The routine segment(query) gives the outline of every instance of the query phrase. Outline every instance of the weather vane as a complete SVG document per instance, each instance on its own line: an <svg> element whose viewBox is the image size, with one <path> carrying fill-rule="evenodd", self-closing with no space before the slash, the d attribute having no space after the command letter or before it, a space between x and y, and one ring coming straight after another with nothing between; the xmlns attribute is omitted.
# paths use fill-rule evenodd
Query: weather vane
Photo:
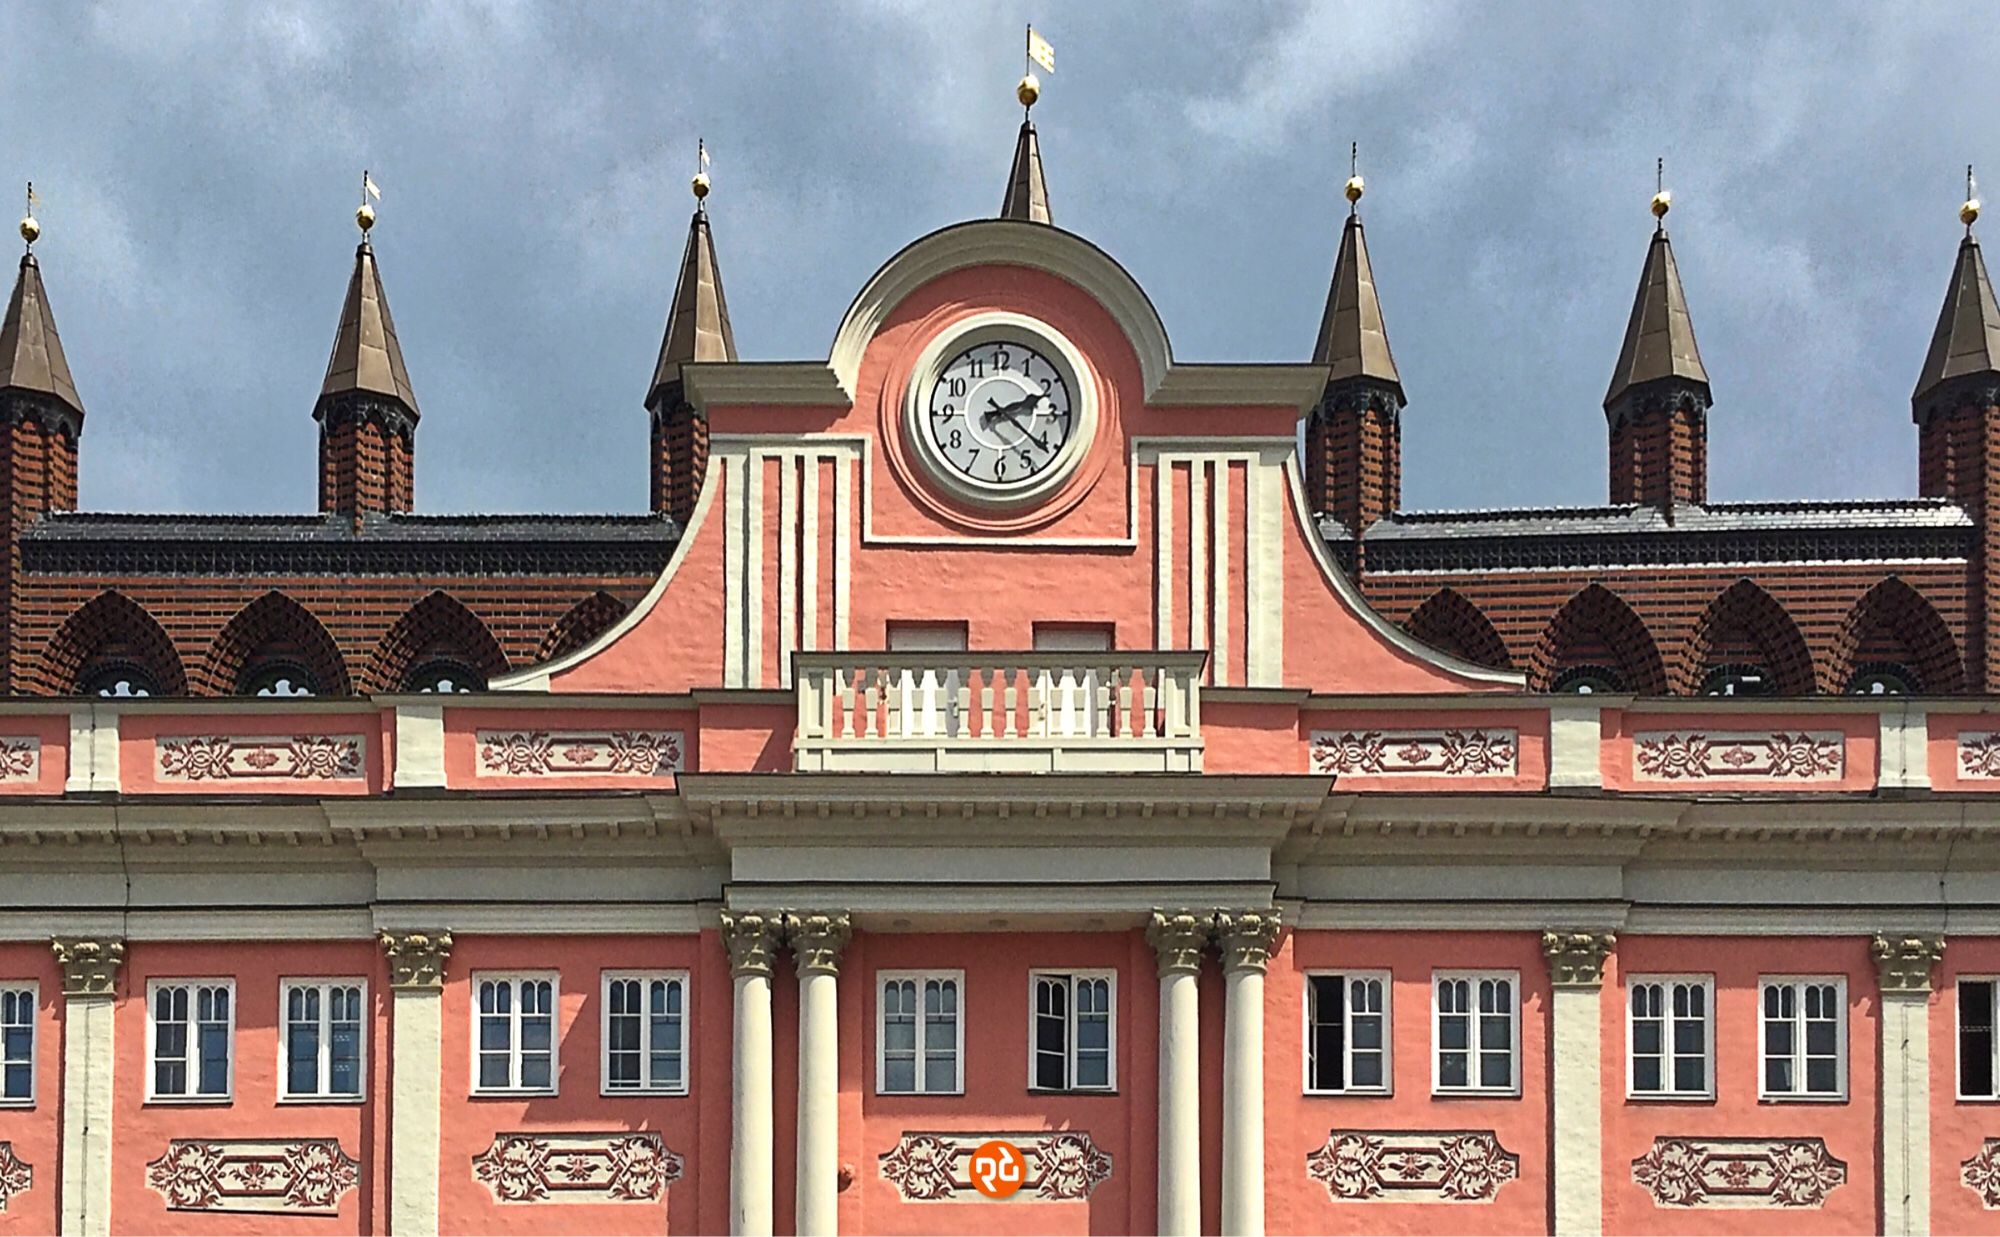
<svg viewBox="0 0 2000 1237"><path fill-rule="evenodd" d="M1034 65L1040 65L1043 70L1052 74L1055 70L1055 54L1052 44L1035 31L1031 24L1027 26L1024 60L1024 74L1017 86L1017 97L1027 112L1039 98L1041 84L1034 71Z"/></svg>
<svg viewBox="0 0 2000 1237"><path fill-rule="evenodd" d="M355 213L356 222L365 237L375 223L376 213L370 202L371 198L380 202L382 194L379 187L372 179L368 170L364 169L362 178L360 203Z"/></svg>
<svg viewBox="0 0 2000 1237"><path fill-rule="evenodd" d="M1345 196L1350 205L1350 216L1358 214L1358 203L1365 191L1365 183L1363 178L1358 172L1358 142L1352 142L1350 149L1350 175L1345 185Z"/></svg>
<svg viewBox="0 0 2000 1237"><path fill-rule="evenodd" d="M31 180L26 185L26 203L24 215L19 225L19 230L30 253L33 243L38 239L41 229L39 223L33 213L39 200Z"/></svg>
<svg viewBox="0 0 2000 1237"><path fill-rule="evenodd" d="M1657 226L1663 228L1664 218L1671 208L1672 194L1664 185L1664 159L1661 157L1656 160L1656 192L1651 201L1650 209L1656 220L1660 221Z"/></svg>
<svg viewBox="0 0 2000 1237"><path fill-rule="evenodd" d="M692 192L697 200L699 211L705 211L705 200L710 190L710 180L707 169L710 165L710 156L706 149L704 140L698 137L697 146L697 170L691 181Z"/></svg>
<svg viewBox="0 0 2000 1237"><path fill-rule="evenodd" d="M1967 231L1969 237L1972 227L1980 212L1981 204L1978 198L1972 163L1968 164L1966 170L1966 196L1959 212L1959 216Z"/></svg>

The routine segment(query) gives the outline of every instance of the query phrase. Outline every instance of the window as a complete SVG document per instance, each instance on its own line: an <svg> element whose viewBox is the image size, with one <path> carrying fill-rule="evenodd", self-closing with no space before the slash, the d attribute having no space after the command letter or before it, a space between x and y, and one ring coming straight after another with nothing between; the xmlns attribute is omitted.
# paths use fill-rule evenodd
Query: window
<svg viewBox="0 0 2000 1237"><path fill-rule="evenodd" d="M1388 1093L1390 1089L1387 1045L1389 976L1380 972L1308 975L1306 995L1306 1091L1310 1093Z"/></svg>
<svg viewBox="0 0 2000 1237"><path fill-rule="evenodd" d="M554 1052L554 1005L558 982L552 973L516 976L474 975L475 1023L474 1093L514 1092L556 1092Z"/></svg>
<svg viewBox="0 0 2000 1237"><path fill-rule="evenodd" d="M1113 1064L1115 978L1111 972L1031 973L1033 1008L1030 1054L1031 1087L1039 1090L1068 1091L1110 1090L1116 1085Z"/></svg>
<svg viewBox="0 0 2000 1237"><path fill-rule="evenodd" d="M685 1093L687 1086L686 1061L686 976L682 973L605 973L603 980L603 1093Z"/></svg>
<svg viewBox="0 0 2000 1237"><path fill-rule="evenodd" d="M1628 982L1628 1095L1637 1098L1706 1098L1712 1095L1712 976L1646 976L1634 975Z"/></svg>
<svg viewBox="0 0 2000 1237"><path fill-rule="evenodd" d="M198 980L150 981L148 990L149 1014L148 1058L149 1100L228 1100L232 1085L232 1045L234 1019L233 980Z"/></svg>
<svg viewBox="0 0 2000 1237"><path fill-rule="evenodd" d="M484 690L486 686L485 678L479 671L462 662L447 658L441 658L426 662L412 670L406 678L406 690L424 693L456 694Z"/></svg>
<svg viewBox="0 0 2000 1237"><path fill-rule="evenodd" d="M1892 663L1870 663L1857 668L1849 681L1848 690L1850 694L1869 695L1903 695L1916 693L1920 678L1907 667Z"/></svg>
<svg viewBox="0 0 2000 1237"><path fill-rule="evenodd" d="M1845 979L1767 979L1762 982L1762 1071L1760 1095L1770 1098L1802 1097L1845 1098Z"/></svg>
<svg viewBox="0 0 2000 1237"><path fill-rule="evenodd" d="M1729 696L1763 696L1775 694L1775 681L1766 668L1752 664L1728 664L1709 669L1699 688L1699 694Z"/></svg>
<svg viewBox="0 0 2000 1237"><path fill-rule="evenodd" d="M105 697L132 698L150 697L158 693L157 685L151 675L141 668L123 663L112 663L91 670L80 682L78 694Z"/></svg>
<svg viewBox="0 0 2000 1237"><path fill-rule="evenodd" d="M281 986L283 1075L281 1099L359 1099L363 1093L364 1015L364 986L360 980L288 981Z"/></svg>
<svg viewBox="0 0 2000 1237"><path fill-rule="evenodd" d="M963 1023L960 997L963 981L961 972L883 972L880 981L878 1041L878 1094L949 1094L962 1092Z"/></svg>
<svg viewBox="0 0 2000 1237"><path fill-rule="evenodd" d="M1992 978L1972 979L1959 979L1957 987L1958 1031L1958 1096L1962 1099L2000 1099L2000 1039L1995 1032L1996 997L2000 997L2000 981Z"/></svg>
<svg viewBox="0 0 2000 1237"><path fill-rule="evenodd" d="M1571 667L1560 672L1551 683L1550 691L1554 693L1585 694L1617 694L1626 691L1622 677L1616 670L1607 667L1586 665Z"/></svg>
<svg viewBox="0 0 2000 1237"><path fill-rule="evenodd" d="M261 661L246 669L241 678L239 694L248 696L271 697L301 697L319 695L318 687L310 669L301 663L284 659Z"/></svg>
<svg viewBox="0 0 2000 1237"><path fill-rule="evenodd" d="M1517 1052L1518 972L1477 972L1473 973L1437 973L1434 978L1435 1009L1434 1040L1436 1047L1434 1089L1439 1092L1518 1092L1519 1082L1515 1063Z"/></svg>
<svg viewBox="0 0 2000 1237"><path fill-rule="evenodd" d="M34 1042L38 987L31 983L0 983L0 1105L29 1105L34 1101Z"/></svg>

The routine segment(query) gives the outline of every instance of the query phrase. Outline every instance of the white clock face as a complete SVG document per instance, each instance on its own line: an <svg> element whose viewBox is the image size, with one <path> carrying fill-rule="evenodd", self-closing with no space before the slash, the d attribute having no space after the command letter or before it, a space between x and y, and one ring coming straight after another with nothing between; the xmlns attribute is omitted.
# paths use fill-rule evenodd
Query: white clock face
<svg viewBox="0 0 2000 1237"><path fill-rule="evenodd" d="M1015 340L980 342L957 353L939 370L929 393L920 425L937 458L971 484L988 489L1012 489L1038 478L1060 459L1077 427L1066 373L1040 350Z"/></svg>

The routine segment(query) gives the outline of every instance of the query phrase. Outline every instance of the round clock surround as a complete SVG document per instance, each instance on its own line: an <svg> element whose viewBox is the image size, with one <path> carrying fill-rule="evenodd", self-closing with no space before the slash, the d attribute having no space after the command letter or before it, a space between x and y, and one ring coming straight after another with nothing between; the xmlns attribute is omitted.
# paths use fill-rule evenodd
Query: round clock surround
<svg viewBox="0 0 2000 1237"><path fill-rule="evenodd" d="M1099 425L1096 379L1080 351L1054 327L1024 314L992 310L959 320L933 338L920 352L910 375L901 434L932 484L956 501L983 510L1013 510L1031 506L1060 491L1089 451Z"/></svg>

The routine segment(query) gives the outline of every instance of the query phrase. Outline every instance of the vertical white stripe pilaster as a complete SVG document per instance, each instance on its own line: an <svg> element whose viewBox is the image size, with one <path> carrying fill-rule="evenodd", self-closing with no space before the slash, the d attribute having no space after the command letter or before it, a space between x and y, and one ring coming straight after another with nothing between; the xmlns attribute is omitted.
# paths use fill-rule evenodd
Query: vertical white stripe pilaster
<svg viewBox="0 0 2000 1237"><path fill-rule="evenodd" d="M1551 931L1543 933L1543 951L1549 967L1552 987L1550 1022L1550 1115L1553 1147L1552 1182L1555 1233L1560 1237L1592 1237L1603 1232L1602 1077L1600 1003L1604 962L1616 940L1610 932Z"/></svg>
<svg viewBox="0 0 2000 1237"><path fill-rule="evenodd" d="M1283 584L1284 503L1282 463L1274 464L1259 457L1250 461L1247 477L1246 550L1247 555L1245 681L1249 686L1281 686L1283 682Z"/></svg>
<svg viewBox="0 0 2000 1237"><path fill-rule="evenodd" d="M745 538L746 601L745 620L745 674L742 686L756 689L763 686L763 654L765 622L763 565L765 556L764 503L765 464L770 460L768 453L752 452L749 456L747 472Z"/></svg>
<svg viewBox="0 0 2000 1237"><path fill-rule="evenodd" d="M1174 549L1172 540L1175 469L1167 457L1156 453L1153 458L1155 522L1155 627L1154 646L1159 649L1176 648L1173 627L1173 575Z"/></svg>
<svg viewBox="0 0 2000 1237"><path fill-rule="evenodd" d="M391 1063L390 1232L398 1237L422 1237L439 1233L439 1160L441 1152L442 988L396 987L392 989Z"/></svg>
<svg viewBox="0 0 2000 1237"><path fill-rule="evenodd" d="M1230 459L1224 455L1213 458L1214 480L1212 553L1214 633L1214 682L1218 685L1230 684L1232 668L1230 586L1230 536L1233 517L1230 498Z"/></svg>
<svg viewBox="0 0 2000 1237"><path fill-rule="evenodd" d="M809 651L820 648L818 632L820 573L820 477L822 464L831 460L838 466L837 457L808 453L803 471L800 580L802 593L800 636L797 647Z"/></svg>
<svg viewBox="0 0 2000 1237"><path fill-rule="evenodd" d="M1191 648L1207 648L1210 642L1208 627L1209 609L1209 559L1207 539L1209 529L1207 463L1199 458L1191 458L1188 466L1190 507L1188 588L1190 609L1189 638Z"/></svg>
<svg viewBox="0 0 2000 1237"><path fill-rule="evenodd" d="M60 1232L66 1237L101 1237L109 1232L111 1197L111 1143L115 1061L114 1030L115 999L111 993L65 994L63 1046L63 1103L60 1115L62 1144Z"/></svg>
<svg viewBox="0 0 2000 1237"><path fill-rule="evenodd" d="M843 651L849 648L849 630L850 608L849 587L852 541L854 533L853 506L854 475L862 464L859 456L835 456L834 520L837 525L834 536L834 565L831 595L833 608L833 649Z"/></svg>
<svg viewBox="0 0 2000 1237"><path fill-rule="evenodd" d="M1881 1002L1881 1107L1884 1232L1892 1237L1924 1237L1931 1232L1929 1196L1930 1159L1929 1048L1929 990L1919 991L1884 991Z"/></svg>
<svg viewBox="0 0 2000 1237"><path fill-rule="evenodd" d="M741 687L745 685L744 658L745 630L748 615L744 567L748 472L747 457L733 455L719 459L726 481L724 520L725 533L724 556L725 593L724 606L724 687Z"/></svg>
<svg viewBox="0 0 2000 1237"><path fill-rule="evenodd" d="M775 456L780 472L778 544L778 679L780 687L789 687L791 680L791 656L798 646L799 593L801 586L798 563L799 509L799 470L808 458L799 453L787 452Z"/></svg>

